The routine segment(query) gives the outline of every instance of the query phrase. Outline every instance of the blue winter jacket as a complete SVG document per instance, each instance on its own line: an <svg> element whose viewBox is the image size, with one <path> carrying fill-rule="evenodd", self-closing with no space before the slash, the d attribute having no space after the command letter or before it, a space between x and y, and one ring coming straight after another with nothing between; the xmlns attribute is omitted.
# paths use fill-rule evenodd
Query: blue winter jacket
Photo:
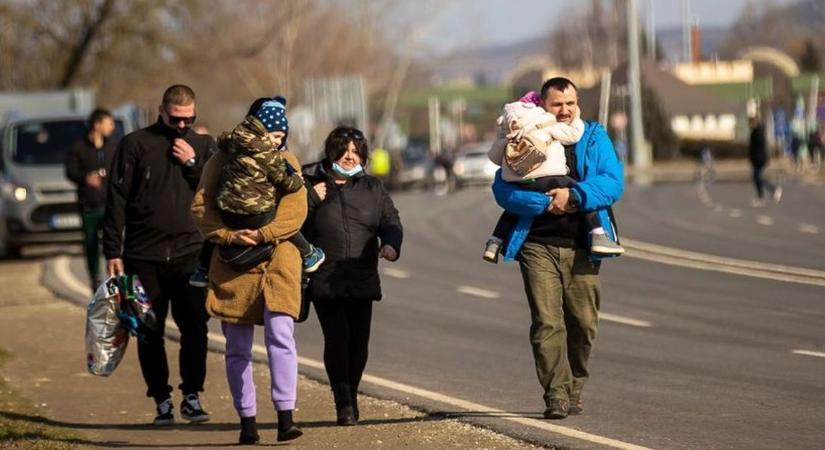
<svg viewBox="0 0 825 450"><path fill-rule="evenodd" d="M616 241L617 237L616 227L608 208L621 197L624 187L623 165L617 157L612 144L604 128L596 122L586 122L584 134L575 147L577 170L581 179L569 190L579 206L579 210L584 212L597 211L603 227L610 238ZM504 181L501 177L501 171L499 168L492 187L496 202L507 211L520 216L507 241L507 246L504 257L504 261L512 261L525 241L530 229L534 217L546 213L551 200L545 193L522 190L517 184ZM590 255L595 260L600 258Z"/></svg>

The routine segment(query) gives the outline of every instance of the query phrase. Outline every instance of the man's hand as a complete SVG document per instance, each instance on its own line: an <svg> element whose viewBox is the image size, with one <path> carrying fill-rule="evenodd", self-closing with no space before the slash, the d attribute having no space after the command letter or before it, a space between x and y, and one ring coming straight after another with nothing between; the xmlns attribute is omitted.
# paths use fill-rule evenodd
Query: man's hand
<svg viewBox="0 0 825 450"><path fill-rule="evenodd" d="M257 245L260 241L252 236L260 236L257 230L244 229L233 232L231 239L231 244L237 245L248 246L252 246Z"/></svg>
<svg viewBox="0 0 825 450"><path fill-rule="evenodd" d="M325 198L327 193L326 185L323 181L314 185L313 188L320 199L322 202Z"/></svg>
<svg viewBox="0 0 825 450"><path fill-rule="evenodd" d="M575 213L577 210L569 203L570 195L569 188L558 188L550 191L547 194L553 198L553 199L548 209L551 214L560 215L567 213Z"/></svg>
<svg viewBox="0 0 825 450"><path fill-rule="evenodd" d="M379 255L382 258L392 262L398 259L398 255L394 248L389 245L385 245L381 247Z"/></svg>
<svg viewBox="0 0 825 450"><path fill-rule="evenodd" d="M196 156L195 152L191 145L183 139L177 138L173 141L172 154L181 164L185 165L187 161Z"/></svg>
<svg viewBox="0 0 825 450"><path fill-rule="evenodd" d="M95 172L91 172L86 175L85 180L86 185L92 188L97 188L101 187L102 183L102 178L96 170Z"/></svg>
<svg viewBox="0 0 825 450"><path fill-rule="evenodd" d="M115 258L107 260L107 273L110 277L115 276L121 275L125 273L124 269L123 260L120 258Z"/></svg>

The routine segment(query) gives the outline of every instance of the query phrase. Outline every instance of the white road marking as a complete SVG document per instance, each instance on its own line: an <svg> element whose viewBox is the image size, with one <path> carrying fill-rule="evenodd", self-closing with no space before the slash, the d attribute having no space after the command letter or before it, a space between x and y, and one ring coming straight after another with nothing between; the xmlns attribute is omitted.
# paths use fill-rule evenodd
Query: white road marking
<svg viewBox="0 0 825 450"><path fill-rule="evenodd" d="M713 209L714 212L720 212L724 211L724 207L720 204L716 204Z"/></svg>
<svg viewBox="0 0 825 450"><path fill-rule="evenodd" d="M646 321L618 315L601 312L600 311L598 315L600 320L609 321L631 326L640 327L644 328L654 326L651 322Z"/></svg>
<svg viewBox="0 0 825 450"><path fill-rule="evenodd" d="M497 292L474 287L470 286L460 286L455 290L459 293L490 299L496 299L500 298L500 294Z"/></svg>
<svg viewBox="0 0 825 450"><path fill-rule="evenodd" d="M625 450L651 450L645 447L545 422L540 420L523 417L515 417L506 411L428 390L419 388L372 375L364 374L362 381L374 385L459 408L476 413L480 412L502 416L501 419L538 429L597 444ZM84 293L87 287L73 276L69 268L69 257L62 256L55 259L55 272L64 284L77 292ZM298 357L298 363L303 366L323 370L324 366L323 362L314 359L303 357ZM226 341L223 336L209 331L208 337L211 342L225 345ZM266 348L259 344L253 344L253 352L262 357L267 356Z"/></svg>
<svg viewBox="0 0 825 450"><path fill-rule="evenodd" d="M729 216L733 218L737 218L742 216L742 214L741 210L737 209L733 209L729 211Z"/></svg>
<svg viewBox="0 0 825 450"><path fill-rule="evenodd" d="M805 350L793 350L793 352L792 353L800 355L811 356L816 357L825 358L825 353Z"/></svg>
<svg viewBox="0 0 825 450"><path fill-rule="evenodd" d="M757 217L757 223L761 225L767 226L771 226L774 224L774 220L769 216L768 216L761 215Z"/></svg>
<svg viewBox="0 0 825 450"><path fill-rule="evenodd" d="M395 278L402 279L406 279L410 278L410 273L404 270L395 268L388 267L382 269L382 274Z"/></svg>
<svg viewBox="0 0 825 450"><path fill-rule="evenodd" d="M799 227L799 231L804 233L813 234L818 234L819 232L819 227L809 224L800 224Z"/></svg>
<svg viewBox="0 0 825 450"><path fill-rule="evenodd" d="M700 253L622 238L622 243L628 251L627 256L675 266L706 270L772 280L819 286L825 286L825 271L820 270L743 260Z"/></svg>

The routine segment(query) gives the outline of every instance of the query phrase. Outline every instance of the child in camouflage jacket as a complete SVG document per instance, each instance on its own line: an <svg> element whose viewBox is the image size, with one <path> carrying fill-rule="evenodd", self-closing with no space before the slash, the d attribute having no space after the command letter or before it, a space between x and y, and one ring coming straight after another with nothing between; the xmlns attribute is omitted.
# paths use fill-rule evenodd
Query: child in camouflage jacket
<svg viewBox="0 0 825 450"><path fill-rule="evenodd" d="M291 167L284 157L288 132L288 123L285 113L286 100L279 96L261 104L254 113L248 116L230 132L225 132L218 138L218 147L229 155L222 170L221 183L216 199L222 219L227 226L234 229L257 229L271 222L274 218L279 200L282 196L299 191L304 185L300 172ZM324 259L323 251L309 243L299 232L289 239L301 252L305 272L309 273L315 271ZM198 269L190 279L190 286L206 287L208 283L208 269L214 244L205 242Z"/></svg>

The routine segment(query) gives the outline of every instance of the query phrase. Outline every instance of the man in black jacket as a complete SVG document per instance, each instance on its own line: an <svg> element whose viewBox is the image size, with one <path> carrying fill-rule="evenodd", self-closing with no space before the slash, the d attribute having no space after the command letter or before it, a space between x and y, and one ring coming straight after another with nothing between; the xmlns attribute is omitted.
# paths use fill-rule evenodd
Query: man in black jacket
<svg viewBox="0 0 825 450"><path fill-rule="evenodd" d="M190 207L205 160L215 151L215 142L210 136L197 134L190 129L195 120L195 93L185 85L173 85L164 92L157 123L128 135L122 140L112 165L104 224L104 253L108 261L107 270L110 275L124 273L138 275L150 300L160 329L144 342L138 341L138 355L148 395L156 401L157 410L154 425L166 425L174 422L168 366L163 338L165 321L170 305L173 318L181 333L180 368L182 382L179 387L184 396L180 411L183 418L196 423L210 419L199 403L198 393L203 391L207 340L205 298L203 289L190 287L188 280L196 267L202 239L190 214Z"/></svg>
<svg viewBox="0 0 825 450"><path fill-rule="evenodd" d="M782 187L773 185L763 178L763 172L769 160L769 157L764 128L758 117L751 117L749 120L751 131L749 138L749 157L752 167L752 177L756 190L757 196L752 203L754 207L759 207L764 206L764 194L766 189L770 192L774 201L778 203L781 199L782 195Z"/></svg>
<svg viewBox="0 0 825 450"><path fill-rule="evenodd" d="M115 153L116 143L110 138L115 128L114 120L110 112L104 109L96 109L90 115L88 120L89 132L76 142L67 155L65 166L66 177L77 185L78 200L83 227L83 239L85 256L92 289L93 292L101 282L100 273L100 245L99 234L102 230L106 199L106 190L107 170Z"/></svg>

